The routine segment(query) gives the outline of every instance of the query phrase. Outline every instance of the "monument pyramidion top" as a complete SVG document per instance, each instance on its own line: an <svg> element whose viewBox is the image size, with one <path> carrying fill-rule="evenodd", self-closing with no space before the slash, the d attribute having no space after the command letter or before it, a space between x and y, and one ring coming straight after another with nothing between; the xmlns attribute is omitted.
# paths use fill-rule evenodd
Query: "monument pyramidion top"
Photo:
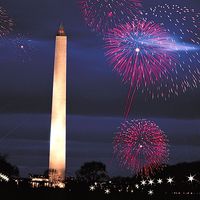
<svg viewBox="0 0 200 200"><path fill-rule="evenodd" d="M57 36L66 36L63 24L60 24L60 26L57 33Z"/></svg>

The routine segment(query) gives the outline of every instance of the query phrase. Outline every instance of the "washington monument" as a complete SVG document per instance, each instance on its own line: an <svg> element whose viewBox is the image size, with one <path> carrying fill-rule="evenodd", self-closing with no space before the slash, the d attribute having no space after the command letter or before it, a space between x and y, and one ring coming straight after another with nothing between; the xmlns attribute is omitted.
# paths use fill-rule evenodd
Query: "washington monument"
<svg viewBox="0 0 200 200"><path fill-rule="evenodd" d="M52 104L51 117L50 138L50 142L49 165L49 178L50 182L54 185L59 186L59 184L64 182L65 178L66 162L66 78L67 46L67 37L64 30L64 28L61 24L56 36L55 49L54 67L53 80L53 85Z"/></svg>

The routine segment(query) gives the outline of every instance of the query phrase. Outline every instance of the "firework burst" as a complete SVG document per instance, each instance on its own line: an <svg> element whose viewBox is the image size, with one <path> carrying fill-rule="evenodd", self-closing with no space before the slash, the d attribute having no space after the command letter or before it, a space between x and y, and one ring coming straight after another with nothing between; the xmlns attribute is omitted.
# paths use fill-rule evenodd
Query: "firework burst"
<svg viewBox="0 0 200 200"><path fill-rule="evenodd" d="M199 29L200 17L200 13L192 9L185 7L184 7L177 5L173 5L163 4L165 5L160 5L150 8L142 13L144 19L147 20L153 20L153 19L161 25L163 25L167 30L170 33L181 41L186 45L188 43L199 45L200 43Z"/></svg>
<svg viewBox="0 0 200 200"><path fill-rule="evenodd" d="M114 153L120 161L121 165L129 169L136 174L148 176L156 170L160 169L161 165L162 167L168 159L168 148L167 141L168 141L166 136L160 128L152 121L142 119L140 120L135 120L127 121L122 124L113 141L114 145Z"/></svg>
<svg viewBox="0 0 200 200"><path fill-rule="evenodd" d="M171 75L175 68L177 62L176 55L173 51L176 45L164 28L153 22L154 21L147 22L143 20L138 20L140 21L125 24L111 30L110 29L104 39L105 43L106 55L108 57L109 63L114 66L114 70L118 72L123 78L123 82L130 82L130 88L125 111L125 116L127 116L130 110L131 105L136 91L140 88L147 88L152 95L152 86L160 84L163 84L159 83L165 79L167 83L171 77ZM165 86L169 91L164 91L160 90L161 95L165 96L172 92L165 83L164 88Z"/></svg>
<svg viewBox="0 0 200 200"><path fill-rule="evenodd" d="M35 50L35 45L33 40L28 36L24 35L20 33L18 33L15 38L10 39L9 41L14 50L15 53L19 60L20 58L21 62L27 62L31 60L32 55Z"/></svg>
<svg viewBox="0 0 200 200"><path fill-rule="evenodd" d="M4 8L0 7L0 35L1 37L6 35L7 34L12 30L13 26L13 21L7 14L6 10Z"/></svg>
<svg viewBox="0 0 200 200"><path fill-rule="evenodd" d="M170 98L173 94L178 95L185 92L190 89L197 88L200 83L200 71L199 67L200 63L200 31L199 27L200 21L200 13L196 12L195 9L190 9L186 7L182 7L178 5L171 5L166 4L162 5L159 5L149 9L143 13L143 20L155 20L160 26L164 27L171 36L176 44L175 49L172 50L177 54L179 62L175 63L176 66L171 78L169 77L170 82L164 81L160 87L154 87L154 89L146 91L152 95L152 98L155 98L158 90L162 91L166 91L168 87L172 93L166 92L167 96L165 97ZM144 93L145 87L143 91Z"/></svg>
<svg viewBox="0 0 200 200"><path fill-rule="evenodd" d="M15 59L19 61L24 63L29 62L31 61L34 54L37 50L37 46L39 43L35 40L32 39L29 35L25 35L20 33L16 33L18 34L8 37L5 38L7 39L2 39L0 48L5 51L8 51L13 57L13 59Z"/></svg>
<svg viewBox="0 0 200 200"><path fill-rule="evenodd" d="M82 13L85 20L87 24L92 30L93 31L95 31L103 33L109 29L114 27L122 23L131 21L136 18L135 14L139 13L139 9L141 8L141 0L80 0L80 4Z"/></svg>

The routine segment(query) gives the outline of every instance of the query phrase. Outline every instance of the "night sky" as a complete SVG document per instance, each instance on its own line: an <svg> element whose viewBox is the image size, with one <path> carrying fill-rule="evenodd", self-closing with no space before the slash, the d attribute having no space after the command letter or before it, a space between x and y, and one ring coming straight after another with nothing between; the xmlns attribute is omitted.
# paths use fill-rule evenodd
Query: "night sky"
<svg viewBox="0 0 200 200"><path fill-rule="evenodd" d="M67 173L70 177L84 162L93 161L100 161L106 164L109 175L132 175L129 171L120 167L116 160L112 158L112 142L116 131L123 119L124 105L128 90L128 85L123 84L118 74L113 71L104 54L103 42L101 37L89 29L82 16L78 4L78 0L20 0L16 1L10 0L1 0L0 5L6 9L9 15L14 21L14 30L6 37L0 39L0 153L8 155L8 160L19 167L21 176L26 176L30 173L41 174L48 168L48 162L52 84L53 72L55 36L60 23L63 22L68 38L67 111L68 115L67 124ZM200 160L200 96L199 87L167 101L159 100L153 100L146 98L142 95L137 96L129 116L130 119L141 118L154 120L165 133L169 140L170 149L169 164ZM199 10L200 6L199 0L174 0L173 3ZM171 0L144 0L145 7L171 2Z"/></svg>

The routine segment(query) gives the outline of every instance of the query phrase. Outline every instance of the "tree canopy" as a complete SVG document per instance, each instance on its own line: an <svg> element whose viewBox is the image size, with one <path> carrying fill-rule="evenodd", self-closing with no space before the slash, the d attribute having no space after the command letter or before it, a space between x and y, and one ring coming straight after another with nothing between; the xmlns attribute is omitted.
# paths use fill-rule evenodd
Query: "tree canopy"
<svg viewBox="0 0 200 200"><path fill-rule="evenodd" d="M13 165L7 161L7 156L5 155L0 154L0 173L2 173L9 176L19 176L19 170L17 166Z"/></svg>
<svg viewBox="0 0 200 200"><path fill-rule="evenodd" d="M88 162L84 163L81 167L76 173L77 178L82 180L83 181L91 182L105 180L109 178L106 171L106 165L101 162L91 161L93 162Z"/></svg>

